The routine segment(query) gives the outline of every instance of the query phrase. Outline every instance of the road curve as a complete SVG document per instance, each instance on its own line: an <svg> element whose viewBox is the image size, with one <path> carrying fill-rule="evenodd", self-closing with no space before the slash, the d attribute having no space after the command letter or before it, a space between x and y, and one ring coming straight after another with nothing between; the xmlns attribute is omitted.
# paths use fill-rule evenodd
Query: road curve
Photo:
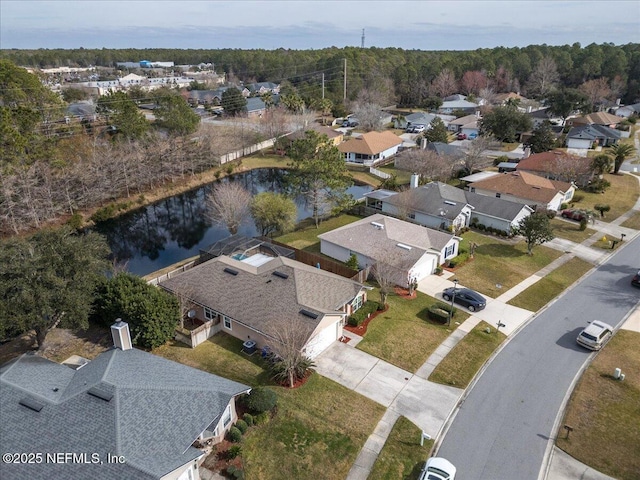
<svg viewBox="0 0 640 480"><path fill-rule="evenodd" d="M640 300L640 291L630 285L630 279L640 266L640 236L625 245L604 263L535 318L511 339L489 365L468 393L445 435L436 455L449 459L457 467L460 480L538 480L544 461L545 453L554 424L564 398L574 379L589 359L589 352L576 345L575 338L589 320L600 319L618 327L623 318Z"/></svg>

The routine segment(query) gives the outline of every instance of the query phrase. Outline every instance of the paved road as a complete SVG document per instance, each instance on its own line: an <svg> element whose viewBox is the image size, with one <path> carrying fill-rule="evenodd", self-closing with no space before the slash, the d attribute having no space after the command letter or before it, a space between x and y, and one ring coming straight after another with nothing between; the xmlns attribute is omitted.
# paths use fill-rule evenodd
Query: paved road
<svg viewBox="0 0 640 480"><path fill-rule="evenodd" d="M574 378L589 358L589 353L576 345L575 337L590 319L602 319L616 326L640 299L639 291L630 286L630 278L640 266L640 236L627 244L589 276L559 299L522 329L496 357L469 392L446 434L437 454L450 460L457 466L461 480L481 479L494 480L538 480L557 415Z"/></svg>

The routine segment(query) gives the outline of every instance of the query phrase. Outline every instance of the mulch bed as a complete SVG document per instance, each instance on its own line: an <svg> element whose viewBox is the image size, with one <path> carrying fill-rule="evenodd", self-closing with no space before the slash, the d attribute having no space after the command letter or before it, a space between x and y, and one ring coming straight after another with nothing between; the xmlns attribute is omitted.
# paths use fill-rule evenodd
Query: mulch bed
<svg viewBox="0 0 640 480"><path fill-rule="evenodd" d="M398 287L396 286L394 289L396 295L404 299L413 299L417 298L417 294L415 290L414 291L412 295L409 294L409 290L404 288Z"/></svg>
<svg viewBox="0 0 640 480"><path fill-rule="evenodd" d="M386 312L390 306L386 305L383 310L379 310L371 314L361 325L356 327L347 325L343 327L345 331L346 330L357 335L362 336L366 334L368 323L380 314Z"/></svg>

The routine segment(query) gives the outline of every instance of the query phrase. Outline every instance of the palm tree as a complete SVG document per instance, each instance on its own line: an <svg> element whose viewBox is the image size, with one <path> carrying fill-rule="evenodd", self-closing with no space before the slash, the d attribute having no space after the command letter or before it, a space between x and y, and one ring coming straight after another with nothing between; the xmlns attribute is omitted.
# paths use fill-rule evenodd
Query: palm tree
<svg viewBox="0 0 640 480"><path fill-rule="evenodd" d="M593 170L596 175L602 175L605 173L610 173L613 161L609 155L604 154L600 154L593 158L591 165Z"/></svg>
<svg viewBox="0 0 640 480"><path fill-rule="evenodd" d="M610 152L614 157L614 174L617 174L623 162L635 152L635 148L630 144L618 144L610 148Z"/></svg>

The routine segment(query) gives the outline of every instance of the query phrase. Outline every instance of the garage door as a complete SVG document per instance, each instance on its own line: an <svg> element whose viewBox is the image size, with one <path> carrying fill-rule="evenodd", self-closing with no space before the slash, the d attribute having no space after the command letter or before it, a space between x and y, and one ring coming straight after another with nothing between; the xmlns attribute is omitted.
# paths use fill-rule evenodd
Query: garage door
<svg viewBox="0 0 640 480"><path fill-rule="evenodd" d="M321 331L312 339L308 342L306 349L306 355L311 358L313 358L318 355L338 339L338 334L339 322L329 325Z"/></svg>
<svg viewBox="0 0 640 480"><path fill-rule="evenodd" d="M414 277L419 281L431 274L435 269L435 256L431 256L426 258L419 264L414 266L410 271L410 275Z"/></svg>

